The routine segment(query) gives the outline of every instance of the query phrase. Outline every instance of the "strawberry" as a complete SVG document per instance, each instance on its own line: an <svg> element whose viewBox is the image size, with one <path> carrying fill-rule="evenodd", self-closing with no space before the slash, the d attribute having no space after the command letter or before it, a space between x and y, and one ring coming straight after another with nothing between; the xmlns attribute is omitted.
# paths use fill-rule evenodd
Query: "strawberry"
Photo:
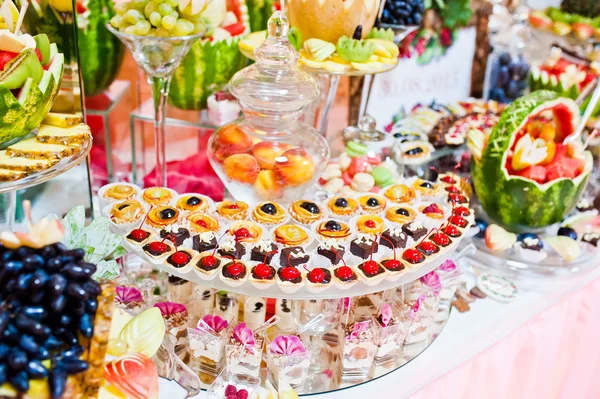
<svg viewBox="0 0 600 399"><path fill-rule="evenodd" d="M579 22L572 24L573 31L576 37L580 39L581 40L586 40L590 38L594 33L594 29L591 25L584 23Z"/></svg>
<svg viewBox="0 0 600 399"><path fill-rule="evenodd" d="M240 35L244 33L246 28L245 27L243 23L239 22L226 26L222 28L231 34L231 36L235 36Z"/></svg>
<svg viewBox="0 0 600 399"><path fill-rule="evenodd" d="M489 225L485 232L485 238L486 246L493 252L500 252L506 250L510 248L514 245L517 240L517 236L513 233L507 231L498 225L493 224Z"/></svg>

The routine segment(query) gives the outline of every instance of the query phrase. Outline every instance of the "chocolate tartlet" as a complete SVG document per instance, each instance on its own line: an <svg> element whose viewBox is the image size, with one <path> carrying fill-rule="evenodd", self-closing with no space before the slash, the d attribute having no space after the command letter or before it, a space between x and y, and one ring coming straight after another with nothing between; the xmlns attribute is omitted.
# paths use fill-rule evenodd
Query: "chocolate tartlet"
<svg viewBox="0 0 600 399"><path fill-rule="evenodd" d="M395 273L403 271L406 267L400 261L392 259L387 259L382 261L381 262L381 263L385 269L389 271L390 272Z"/></svg>
<svg viewBox="0 0 600 399"><path fill-rule="evenodd" d="M250 260L270 264L273 257L274 257L275 253L269 253L272 252L277 251L277 246L273 243L266 240L260 240L252 245L251 249Z"/></svg>
<svg viewBox="0 0 600 399"><path fill-rule="evenodd" d="M215 235L211 232L205 232L194 236L192 239L193 249L201 253L207 251L214 250L217 246L217 240Z"/></svg>
<svg viewBox="0 0 600 399"><path fill-rule="evenodd" d="M430 241L423 241L417 245L417 249L424 255L426 256L430 256L440 251L440 248L432 242Z"/></svg>
<svg viewBox="0 0 600 399"><path fill-rule="evenodd" d="M376 253L379 247L373 236L363 234L359 234L357 238L353 240L350 245L350 253L364 260L370 257L372 253Z"/></svg>
<svg viewBox="0 0 600 399"><path fill-rule="evenodd" d="M160 235L161 238L169 237L168 239L172 242L174 242L176 246L181 246L186 239L190 237L190 233L188 229L181 227L174 231L170 231L166 229L161 230Z"/></svg>
<svg viewBox="0 0 600 399"><path fill-rule="evenodd" d="M350 267L346 266L340 266L334 270L334 274L336 278L345 283L348 282L352 282L357 281L358 277L354 271Z"/></svg>
<svg viewBox="0 0 600 399"><path fill-rule="evenodd" d="M264 264L260 264L253 267L251 271L251 275L253 279L260 280L272 280L275 278L276 272L275 268L272 266Z"/></svg>
<svg viewBox="0 0 600 399"><path fill-rule="evenodd" d="M131 231L126 237L127 240L131 243L137 245L142 245L146 244L149 239L150 239L153 233L147 230L146 230L139 228Z"/></svg>
<svg viewBox="0 0 600 399"><path fill-rule="evenodd" d="M207 255L199 258L195 265L197 268L205 272L210 272L215 270L219 268L221 264L221 260L217 257L211 255Z"/></svg>
<svg viewBox="0 0 600 399"><path fill-rule="evenodd" d="M425 260L425 256L418 250L413 248L408 248L410 249L405 250L402 255L403 260L411 264L417 264L421 263Z"/></svg>
<svg viewBox="0 0 600 399"><path fill-rule="evenodd" d="M329 284L332 279L331 271L326 268L315 268L306 274L308 281L313 284Z"/></svg>
<svg viewBox="0 0 600 399"><path fill-rule="evenodd" d="M407 224L403 225L402 230L409 236L414 240L417 241L421 238L427 234L427 229L422 226L419 222L412 222Z"/></svg>
<svg viewBox="0 0 600 399"><path fill-rule="evenodd" d="M246 253L246 249L243 244L233 239L229 239L222 242L219 247L217 251L220 256L225 257L231 257L235 259L241 259Z"/></svg>
<svg viewBox="0 0 600 399"><path fill-rule="evenodd" d="M362 263L358 265L358 268L362 273L365 277L370 278L376 277L380 275L385 273L384 267L380 263L370 260L372 261L367 261Z"/></svg>
<svg viewBox="0 0 600 399"><path fill-rule="evenodd" d="M309 255L305 253L304 249L301 247L291 247L285 248L281 251L280 259L280 263L282 267L289 266L297 266L305 264L309 261Z"/></svg>
<svg viewBox="0 0 600 399"><path fill-rule="evenodd" d="M285 266L287 267L282 267L277 270L277 274L280 280L284 282L288 282L294 284L300 284L302 281L302 276L299 270L294 267L290 266Z"/></svg>
<svg viewBox="0 0 600 399"><path fill-rule="evenodd" d="M345 248L338 244L334 241L327 241L320 244L317 248L317 253L322 256L326 258L330 261L332 265L336 266L340 261L340 257L344 258L343 257L345 253ZM339 255L338 257L336 253Z"/></svg>
<svg viewBox="0 0 600 399"><path fill-rule="evenodd" d="M222 276L229 279L235 280L239 280L245 278L247 272L246 267L243 263L239 262L230 262L223 265L222 272Z"/></svg>
<svg viewBox="0 0 600 399"><path fill-rule="evenodd" d="M195 255L195 254L188 250L182 249L183 250L178 250L167 257L166 262L175 268L182 268L186 266L191 262Z"/></svg>
<svg viewBox="0 0 600 399"><path fill-rule="evenodd" d="M405 234L401 228L392 228L385 230L382 234L380 239L379 244L388 248L392 250L395 248L405 248L407 241L408 237L406 233Z"/></svg>

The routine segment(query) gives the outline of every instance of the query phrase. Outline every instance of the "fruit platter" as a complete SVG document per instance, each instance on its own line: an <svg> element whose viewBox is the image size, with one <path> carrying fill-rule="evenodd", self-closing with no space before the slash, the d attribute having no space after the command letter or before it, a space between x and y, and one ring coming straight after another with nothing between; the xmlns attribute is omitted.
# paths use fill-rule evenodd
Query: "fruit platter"
<svg viewBox="0 0 600 399"><path fill-rule="evenodd" d="M317 293L333 297L344 292L366 293L393 287L416 278L434 269L452 254L473 221L473 213L468 206L468 199L445 175L432 182L414 178L392 186L379 195L371 194L358 197L338 196L322 202L299 199L286 208L274 201L261 202L253 206L241 201L225 201L215 204L208 198L197 194L178 194L169 189L158 187L141 189L135 185L120 183L104 186L99 192L104 215L110 219L113 231L122 235L125 247L159 269L185 279L223 289L235 288L236 292L274 297L290 294L309 297Z"/></svg>
<svg viewBox="0 0 600 399"><path fill-rule="evenodd" d="M41 183L67 171L81 163L90 152L92 145L92 139L90 127L83 123L82 116L74 115L49 113L43 120L41 125L28 136L0 151L0 193L12 191Z"/></svg>
<svg viewBox="0 0 600 399"><path fill-rule="evenodd" d="M570 12L569 3L578 3L574 1L567 1L567 6L562 9L552 7L542 10L532 11L529 15L528 21L531 26L537 29L545 31L561 37L571 37L580 41L600 41L600 9L597 4L591 4L589 10L573 10L576 12ZM585 14L580 14L579 11L583 11Z"/></svg>

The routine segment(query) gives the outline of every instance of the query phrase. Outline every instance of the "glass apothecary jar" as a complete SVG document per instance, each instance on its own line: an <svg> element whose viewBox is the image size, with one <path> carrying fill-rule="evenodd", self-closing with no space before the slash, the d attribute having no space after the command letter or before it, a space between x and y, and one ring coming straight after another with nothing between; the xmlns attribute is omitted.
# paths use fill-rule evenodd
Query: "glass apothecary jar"
<svg viewBox="0 0 600 399"><path fill-rule="evenodd" d="M330 154L327 142L314 128L297 120L305 107L316 99L319 93L316 81L297 67L298 54L287 39L289 25L285 13L275 12L269 21L267 41L256 51L256 63L236 73L229 83L230 92L237 98L244 115L235 121L218 129L209 140L207 152L212 167L235 199L252 204L262 201L276 201L284 205L301 198L305 191L316 182L326 166Z"/></svg>

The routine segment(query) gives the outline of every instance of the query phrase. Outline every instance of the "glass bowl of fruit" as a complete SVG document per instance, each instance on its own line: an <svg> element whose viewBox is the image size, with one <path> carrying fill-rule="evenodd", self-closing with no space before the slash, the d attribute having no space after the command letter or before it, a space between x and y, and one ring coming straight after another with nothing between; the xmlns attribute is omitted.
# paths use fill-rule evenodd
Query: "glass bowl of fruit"
<svg viewBox="0 0 600 399"><path fill-rule="evenodd" d="M256 63L238 72L229 83L229 90L239 101L244 116L237 120L218 129L209 140L207 152L211 165L228 190L236 199L251 203L267 200L287 204L300 197L318 178L324 169L329 158L329 148L325 139L313 128L298 121L303 109L318 96L318 88L315 80L297 67L298 54L287 39L288 25L287 19L283 13L277 11L269 21L269 37L257 51Z"/></svg>

